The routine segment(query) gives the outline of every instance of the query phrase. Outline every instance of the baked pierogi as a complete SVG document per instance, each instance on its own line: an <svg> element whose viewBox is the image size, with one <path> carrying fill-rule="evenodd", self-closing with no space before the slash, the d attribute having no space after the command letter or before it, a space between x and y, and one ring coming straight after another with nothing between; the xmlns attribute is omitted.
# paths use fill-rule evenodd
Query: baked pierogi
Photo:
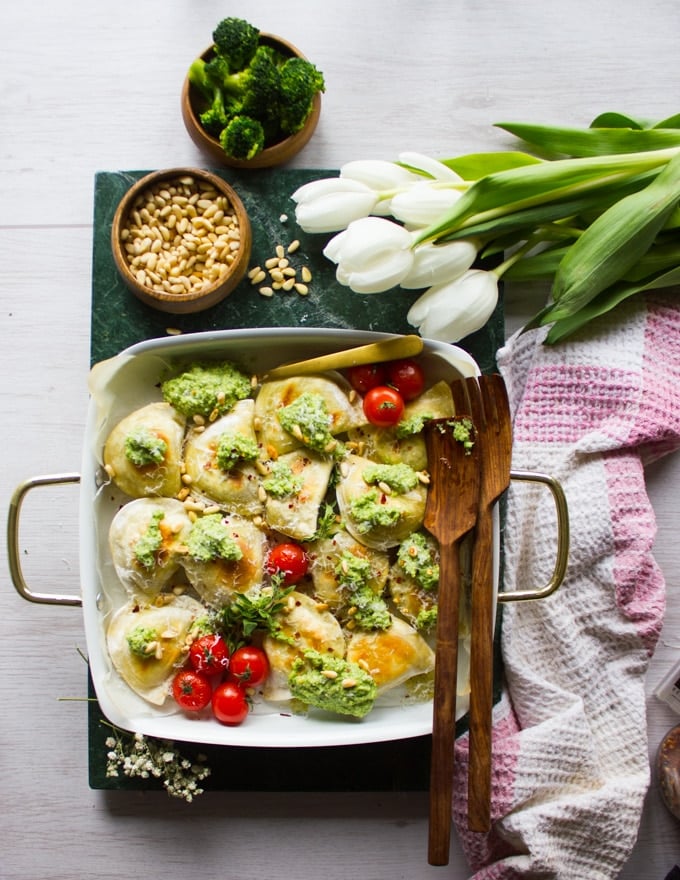
<svg viewBox="0 0 680 880"><path fill-rule="evenodd" d="M382 693L401 684L416 675L434 670L435 654L425 639L412 627L402 619L393 615L391 625L387 630L357 631L351 635L347 648L347 659L365 668L376 682L378 693Z"/></svg>
<svg viewBox="0 0 680 880"><path fill-rule="evenodd" d="M130 497L160 496L175 497L182 487L181 476L182 448L186 423L185 418L168 403L154 402L134 411L120 421L109 434L104 447L103 456L105 468L118 488Z"/></svg>
<svg viewBox="0 0 680 880"><path fill-rule="evenodd" d="M455 411L452 394L448 383L440 381L425 391L416 399L405 404L403 415L398 425L390 428L381 428L368 424L351 429L347 437L361 449L361 454L375 461L388 464L404 463L416 470L424 470L427 466L427 452L422 430L424 422L429 419L446 418L453 417Z"/></svg>
<svg viewBox="0 0 680 880"><path fill-rule="evenodd" d="M259 456L258 439L254 429L254 400L239 400L230 412L206 426L191 429L188 433L184 450L184 465L193 490L223 505L229 510L244 516L253 517L262 512L263 504L260 494L261 474L253 463Z"/></svg>
<svg viewBox="0 0 680 880"><path fill-rule="evenodd" d="M217 607L229 603L237 593L246 593L262 584L264 572L265 538L261 529L247 519L236 515L213 514L196 519L187 538L187 551L184 557L183 564L188 580L199 596L208 606Z"/></svg>
<svg viewBox="0 0 680 880"><path fill-rule="evenodd" d="M191 597L170 595L165 602L160 604L131 601L117 610L110 620L106 635L108 651L115 669L131 689L152 705L162 706L169 694L171 680L177 668L186 658L191 640L190 633L192 626L205 612L203 606Z"/></svg>
<svg viewBox="0 0 680 880"><path fill-rule="evenodd" d="M300 657L308 650L313 650L322 654L342 658L345 653L345 640L341 626L334 616L322 605L306 594L298 591L293 591L287 597L284 609L279 613L277 621L284 639L266 636L263 645L270 663L270 672L264 688L264 699L275 701L289 700L291 695L288 683L288 678L296 658Z"/></svg>
<svg viewBox="0 0 680 880"><path fill-rule="evenodd" d="M346 589L342 585L342 561L345 554L367 560L370 565L370 575L367 580L367 586L377 595L381 595L385 589L389 568L389 554L365 546L344 529L340 529L333 535L310 544L308 550L308 557L310 561L310 572L313 584L314 596L320 601L325 602L334 613L338 613L346 606L348 598Z"/></svg>
<svg viewBox="0 0 680 880"><path fill-rule="evenodd" d="M255 410L258 429L266 456L273 458L304 445L310 446L309 422L312 417L316 423L322 414L325 428L331 438L366 422L361 400L338 374L337 379L319 375L287 378L263 383L256 398ZM288 423L286 428L282 423L281 412L303 396L310 404L299 415L299 419ZM312 444L311 448L321 451L318 447Z"/></svg>
<svg viewBox="0 0 680 880"><path fill-rule="evenodd" d="M124 505L115 516L109 529L109 545L112 559L118 578L130 593L138 592L152 597L168 586L179 570L185 551L185 545L192 523L183 504L174 498L137 498Z"/></svg>
<svg viewBox="0 0 680 880"><path fill-rule="evenodd" d="M362 456L350 455L342 462L339 481L336 487L336 494L339 510L346 528L358 541L373 549L384 550L397 546L410 534L420 528L424 519L427 491L426 486L411 468L416 480L403 484L389 486L380 476L374 462ZM377 482L370 477L373 473L378 473Z"/></svg>
<svg viewBox="0 0 680 880"><path fill-rule="evenodd" d="M305 449L300 449L279 456L273 465L270 478L263 481L263 486L267 494L265 509L265 519L268 526L282 534L299 541L307 541L313 537L317 529L319 510L326 494L333 467L332 460L320 456Z"/></svg>

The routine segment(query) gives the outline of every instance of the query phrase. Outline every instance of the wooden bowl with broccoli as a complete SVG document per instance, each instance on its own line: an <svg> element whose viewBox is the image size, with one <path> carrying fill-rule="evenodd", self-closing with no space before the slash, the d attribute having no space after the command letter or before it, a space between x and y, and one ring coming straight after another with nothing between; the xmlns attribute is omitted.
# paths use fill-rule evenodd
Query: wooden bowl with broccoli
<svg viewBox="0 0 680 880"><path fill-rule="evenodd" d="M214 160L224 165L241 168L264 168L286 163L305 146L315 131L321 111L321 93L326 89L323 74L292 44L277 36L261 32L243 19L227 18L220 21L213 32L213 44L192 62L183 85L181 100L183 121L194 143Z"/></svg>

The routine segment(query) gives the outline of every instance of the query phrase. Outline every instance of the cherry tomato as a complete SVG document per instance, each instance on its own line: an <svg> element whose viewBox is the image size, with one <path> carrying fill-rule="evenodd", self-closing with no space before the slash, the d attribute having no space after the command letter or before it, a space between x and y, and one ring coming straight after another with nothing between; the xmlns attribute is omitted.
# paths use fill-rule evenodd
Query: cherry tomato
<svg viewBox="0 0 680 880"><path fill-rule="evenodd" d="M419 363L411 359L404 359L391 362L387 364L387 382L397 390L405 401L413 400L421 394L424 388L425 382L424 372Z"/></svg>
<svg viewBox="0 0 680 880"><path fill-rule="evenodd" d="M199 711L204 708L211 702L212 690L210 682L206 676L192 669L183 669L176 674L172 683L172 690L174 698L181 708L188 711Z"/></svg>
<svg viewBox="0 0 680 880"><path fill-rule="evenodd" d="M238 725L247 717L249 710L249 704L244 688L234 680L229 679L218 685L212 695L212 708L217 721L227 725Z"/></svg>
<svg viewBox="0 0 680 880"><path fill-rule="evenodd" d="M388 386L378 386L369 391L364 398L363 403L364 414L370 423L378 427L390 427L398 423L403 413L404 407L404 400L397 390Z"/></svg>
<svg viewBox="0 0 680 880"><path fill-rule="evenodd" d="M195 639L190 648L189 657L191 664L196 671L206 675L212 675L226 671L229 665L229 651L227 645L222 636L215 634L207 634Z"/></svg>
<svg viewBox="0 0 680 880"><path fill-rule="evenodd" d="M275 545L269 552L267 559L267 570L273 574L284 574L284 585L291 585L299 582L307 573L309 562L304 549L298 544L290 542Z"/></svg>
<svg viewBox="0 0 680 880"><path fill-rule="evenodd" d="M363 395L376 386L385 384L385 369L383 364L370 364L368 365L359 365L349 368L347 372L347 377L351 385L359 394Z"/></svg>
<svg viewBox="0 0 680 880"><path fill-rule="evenodd" d="M230 675L246 687L258 687L265 681L269 673L269 662L265 651L255 646L246 645L239 648L233 653L230 663Z"/></svg>

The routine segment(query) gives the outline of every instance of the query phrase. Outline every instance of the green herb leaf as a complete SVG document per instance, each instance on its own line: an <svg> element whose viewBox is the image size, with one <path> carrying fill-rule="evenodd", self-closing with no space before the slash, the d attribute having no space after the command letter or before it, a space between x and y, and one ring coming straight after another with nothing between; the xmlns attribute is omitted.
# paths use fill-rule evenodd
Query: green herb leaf
<svg viewBox="0 0 680 880"><path fill-rule="evenodd" d="M275 638L286 640L279 625L278 616L283 609L285 600L294 587L283 587L272 577L272 584L256 595L238 594L231 603L223 608L220 614L220 628L232 651L241 644L248 642L255 631L265 632Z"/></svg>

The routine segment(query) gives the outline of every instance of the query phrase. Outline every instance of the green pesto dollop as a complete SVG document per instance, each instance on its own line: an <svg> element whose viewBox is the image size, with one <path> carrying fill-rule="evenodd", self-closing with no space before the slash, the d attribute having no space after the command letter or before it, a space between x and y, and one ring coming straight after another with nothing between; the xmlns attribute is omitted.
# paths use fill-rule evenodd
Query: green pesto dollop
<svg viewBox="0 0 680 880"><path fill-rule="evenodd" d="M167 452L167 443L160 437L145 427L139 427L129 433L125 438L124 447L125 457L135 466L142 467L152 464L158 464L163 461Z"/></svg>
<svg viewBox="0 0 680 880"><path fill-rule="evenodd" d="M298 494L301 490L303 486L303 479L300 475L295 475L286 461L277 461L272 464L270 473L263 481L262 485L266 492L273 497L279 499Z"/></svg>
<svg viewBox="0 0 680 880"><path fill-rule="evenodd" d="M306 446L318 452L336 454L340 445L333 436L330 430L332 418L328 411L326 403L322 396L313 392L304 392L292 402L278 411L277 416L282 428L293 436Z"/></svg>
<svg viewBox="0 0 680 880"><path fill-rule="evenodd" d="M231 471L240 461L254 461L258 455L258 445L254 439L235 432L223 432L219 437L216 450L216 460L220 469L226 472Z"/></svg>
<svg viewBox="0 0 680 880"><path fill-rule="evenodd" d="M298 658L294 661L288 681L292 696L307 705L314 706L329 712L363 718L372 708L377 695L377 686L373 678L358 665L332 655L324 655L315 651L306 651L303 658Z"/></svg>
<svg viewBox="0 0 680 880"><path fill-rule="evenodd" d="M221 515L217 513L204 516L196 520L192 527L187 540L187 548L189 556L199 562L209 562L219 558L228 561L239 561L242 557L242 550L232 536L223 521Z"/></svg>
<svg viewBox="0 0 680 880"><path fill-rule="evenodd" d="M430 608L423 608L418 614L414 623L416 629L420 632L430 632L436 627L438 609L436 605Z"/></svg>
<svg viewBox="0 0 680 880"><path fill-rule="evenodd" d="M369 484L385 484L393 491L399 494L403 494L415 488L419 484L418 476L415 470L405 463L395 464L374 464L365 468L362 475L365 482Z"/></svg>
<svg viewBox="0 0 680 880"><path fill-rule="evenodd" d="M163 382L161 388L163 398L181 413L188 417L198 416L215 417L229 411L237 401L248 398L252 391L250 379L233 364L228 362L209 364L194 364L180 374Z"/></svg>
<svg viewBox="0 0 680 880"><path fill-rule="evenodd" d="M369 560L357 556L346 550L341 556L335 571L339 584L348 590L348 600L352 609L351 618L354 624L365 630L386 630L391 626L392 620L388 607L384 599L373 590L369 584L372 572Z"/></svg>
<svg viewBox="0 0 680 880"><path fill-rule="evenodd" d="M445 423L438 427L438 431L445 432L447 427L451 428L453 439L462 444L467 454L469 454L474 445L474 427L470 418L462 418L449 420Z"/></svg>
<svg viewBox="0 0 680 880"><path fill-rule="evenodd" d="M373 528L377 526L389 527L397 523L401 515L398 509L389 505L381 500L382 493L379 493L375 488L358 497L351 500L349 507L350 513L356 525L357 530L362 534L368 532Z"/></svg>
<svg viewBox="0 0 680 880"><path fill-rule="evenodd" d="M434 549L422 532L414 532L401 544L397 553L397 563L409 577L413 578L419 586L427 590L436 590L439 579L439 566L435 561Z"/></svg>
<svg viewBox="0 0 680 880"><path fill-rule="evenodd" d="M156 563L157 554L162 545L163 537L160 526L160 523L164 517L164 511L158 510L153 513L146 530L134 545L134 554L137 561L141 566L148 570L153 569Z"/></svg>
<svg viewBox="0 0 680 880"><path fill-rule="evenodd" d="M127 634L126 639L129 649L132 653L143 658L151 658L154 654L154 643L158 642L159 636L158 631L154 628L139 624Z"/></svg>
<svg viewBox="0 0 680 880"><path fill-rule="evenodd" d="M400 421L397 425L395 431L398 439L403 439L409 436L421 433L426 422L435 417L433 415L422 412L420 413L415 413L409 417Z"/></svg>

